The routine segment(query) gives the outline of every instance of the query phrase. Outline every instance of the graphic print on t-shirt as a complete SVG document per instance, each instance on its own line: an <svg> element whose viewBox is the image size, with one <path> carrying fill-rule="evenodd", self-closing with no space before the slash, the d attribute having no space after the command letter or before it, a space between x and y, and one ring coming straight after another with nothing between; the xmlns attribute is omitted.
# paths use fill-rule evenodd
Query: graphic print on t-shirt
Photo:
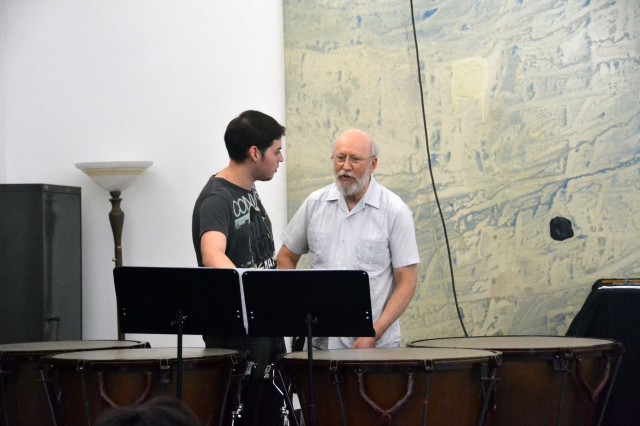
<svg viewBox="0 0 640 426"><path fill-rule="evenodd" d="M252 256L256 262L255 268L259 268L270 269L276 266L274 257L275 249L270 229L270 224L267 223L268 218L265 211L262 208L261 202L250 209L250 215L251 237L250 236Z"/></svg>
<svg viewBox="0 0 640 426"><path fill-rule="evenodd" d="M270 269L276 267L275 256L275 248L271 232L271 225L268 217L257 194L255 192L245 195L233 201L233 209L235 230L239 230L245 228L243 233L248 234L249 241L249 245L251 252L253 268Z"/></svg>

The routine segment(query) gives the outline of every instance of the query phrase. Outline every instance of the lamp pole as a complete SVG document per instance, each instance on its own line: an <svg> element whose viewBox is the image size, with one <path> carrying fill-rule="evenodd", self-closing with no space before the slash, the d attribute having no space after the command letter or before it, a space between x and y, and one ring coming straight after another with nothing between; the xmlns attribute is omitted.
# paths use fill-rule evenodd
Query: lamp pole
<svg viewBox="0 0 640 426"><path fill-rule="evenodd" d="M111 198L110 199L112 205L112 209L109 213L109 220L111 225L114 241L115 257L114 259L116 268L123 265L122 254L122 233L124 221L124 213L120 206L122 200L120 197L121 191L110 191Z"/></svg>
<svg viewBox="0 0 640 426"><path fill-rule="evenodd" d="M109 214L109 220L111 225L114 241L115 258L113 259L115 263L115 267L119 267L123 265L122 254L122 233L124 221L124 213L120 206L122 200L120 197L121 191L115 190L114 191L110 191L112 208ZM125 334L121 331L119 309L118 304L116 300L117 322L117 328L118 340L125 341Z"/></svg>

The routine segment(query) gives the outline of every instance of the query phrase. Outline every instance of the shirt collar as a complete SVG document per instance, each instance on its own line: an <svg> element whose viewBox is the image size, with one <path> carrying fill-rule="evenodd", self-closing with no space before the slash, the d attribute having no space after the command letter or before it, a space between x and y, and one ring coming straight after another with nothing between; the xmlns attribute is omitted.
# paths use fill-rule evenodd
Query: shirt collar
<svg viewBox="0 0 640 426"><path fill-rule="evenodd" d="M379 209L381 202L382 191L380 186L375 179L373 175L372 176L367 191L363 197L362 201L367 204L372 206Z"/></svg>

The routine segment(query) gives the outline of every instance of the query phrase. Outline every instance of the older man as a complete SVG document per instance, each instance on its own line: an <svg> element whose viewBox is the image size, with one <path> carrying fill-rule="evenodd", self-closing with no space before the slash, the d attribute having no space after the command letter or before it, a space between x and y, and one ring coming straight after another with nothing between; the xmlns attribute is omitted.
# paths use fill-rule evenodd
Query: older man
<svg viewBox="0 0 640 426"><path fill-rule="evenodd" d="M293 217L281 237L283 244L277 255L278 269L292 269L296 267L301 256L307 253L311 255L311 267L315 269L354 269L366 271L369 275L375 337L335 337L313 343L323 349L390 347L399 347L401 340L399 318L413 298L417 282L417 265L419 259L412 213L407 205L395 194L377 183L373 176L378 160L378 148L368 133L352 128L340 135L334 143L332 156L335 179L335 183L310 194Z"/></svg>

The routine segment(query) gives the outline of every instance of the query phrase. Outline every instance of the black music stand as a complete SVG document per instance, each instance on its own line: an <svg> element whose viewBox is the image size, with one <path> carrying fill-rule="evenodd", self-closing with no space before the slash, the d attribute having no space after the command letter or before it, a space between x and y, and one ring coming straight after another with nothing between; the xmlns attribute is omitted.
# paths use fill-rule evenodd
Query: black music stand
<svg viewBox="0 0 640 426"><path fill-rule="evenodd" d="M374 337L368 275L365 271L349 270L252 270L243 272L241 279L244 292L249 336L307 336L309 388L309 413L311 426L316 424L313 372L312 364L313 360L312 337L343 337L354 336Z"/></svg>
<svg viewBox="0 0 640 426"><path fill-rule="evenodd" d="M231 336L246 335L243 317L239 275L236 269L152 267L117 267L113 270L118 310L118 319L122 333L177 334L177 397L182 398L182 338L184 334L193 335L209 334L219 336Z"/></svg>
<svg viewBox="0 0 640 426"><path fill-rule="evenodd" d="M619 358L604 400L600 404L602 409L598 425L619 426L635 424L640 414L640 406L636 403L640 397L640 335L640 317L638 313L640 306L640 278L611 278L607 279L599 279L592 285L592 289L581 308L571 323L566 333L567 336L576 336L612 339L624 345L624 355Z"/></svg>

